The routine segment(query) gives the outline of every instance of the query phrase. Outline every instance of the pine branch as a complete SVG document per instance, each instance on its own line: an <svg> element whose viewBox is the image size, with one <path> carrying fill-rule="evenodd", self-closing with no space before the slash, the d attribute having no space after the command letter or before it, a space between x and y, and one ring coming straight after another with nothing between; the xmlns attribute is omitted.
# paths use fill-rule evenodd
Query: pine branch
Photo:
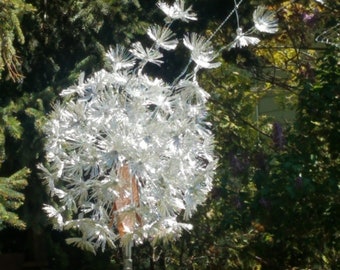
<svg viewBox="0 0 340 270"><path fill-rule="evenodd" d="M23 203L25 198L23 193L20 192L26 187L28 183L26 179L30 172L26 167L13 174L9 177L0 177L0 220L10 226L16 227L22 230L25 226L24 222L20 220L17 214L11 211L17 210Z"/></svg>

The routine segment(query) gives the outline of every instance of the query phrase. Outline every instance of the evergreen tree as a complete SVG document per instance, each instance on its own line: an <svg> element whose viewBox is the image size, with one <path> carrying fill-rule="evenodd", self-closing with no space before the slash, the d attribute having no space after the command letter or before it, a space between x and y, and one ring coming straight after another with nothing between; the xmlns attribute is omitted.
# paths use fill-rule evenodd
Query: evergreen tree
<svg viewBox="0 0 340 270"><path fill-rule="evenodd" d="M17 210L24 202L24 194L19 191L25 188L27 184L27 177L29 172L27 169L23 169L8 177L1 177L0 180L0 229L2 229L7 225L15 227L21 229L25 229L25 223L21 220L20 220L18 216L13 210Z"/></svg>
<svg viewBox="0 0 340 270"><path fill-rule="evenodd" d="M26 3L22 0L5 0L0 3L0 80L4 70L10 78L15 81L19 81L23 79L23 76L21 72L21 65L20 56L16 54L16 49L14 43L17 42L24 45L25 39L20 22L22 15L25 13L35 11L32 5Z"/></svg>
<svg viewBox="0 0 340 270"><path fill-rule="evenodd" d="M57 257L64 259L54 261L58 270L72 263L68 260L62 244L62 240L58 241L58 234L52 233L47 226L45 216L41 210L43 202L47 202L46 193L36 169L36 164L43 160L43 136L41 129L46 115L50 109L50 104L56 100L61 89L67 84L73 84L83 70L87 75L104 66L104 52L117 40L121 40L125 36L124 42L129 43L137 35L146 28L146 17L140 8L138 1L103 0L93 1L1 1L0 16L1 22L0 26L1 36L1 62L0 99L1 113L1 167L0 171L1 179L1 205L5 207L7 212L2 208L1 220L4 226L5 219L8 225L8 212L19 206L24 200L24 204L20 211L27 226L25 231L19 235L21 239L27 239L26 245L19 243L15 244L11 241L18 238L19 232L8 229L2 230L1 235L2 242L0 253L9 250L25 250L27 259L39 261ZM11 215L11 224L24 229L24 223L16 220L15 216ZM14 191L23 190L25 183L25 179L28 184L24 190L25 198ZM8 67L5 63L12 63Z"/></svg>
<svg viewBox="0 0 340 270"><path fill-rule="evenodd" d="M25 229L25 223L19 219L18 215L13 211L18 209L24 203L24 194L20 192L26 187L29 170L26 168L22 168L15 172L11 171L7 171L2 167L6 159L6 137L10 137L15 140L21 140L23 133L23 128L20 122L17 118L17 113L19 109L13 102L7 103L1 100L0 114L1 118L0 123L0 171L6 171L5 175L12 174L8 177L0 177L0 229L7 225L22 229ZM27 4L22 0L10 1L5 0L0 3L0 79L8 77L14 81L19 81L23 79L21 71L21 65L20 56L17 55L14 43L16 42L24 45L25 39L20 22L22 15L25 13L35 11L31 4Z"/></svg>

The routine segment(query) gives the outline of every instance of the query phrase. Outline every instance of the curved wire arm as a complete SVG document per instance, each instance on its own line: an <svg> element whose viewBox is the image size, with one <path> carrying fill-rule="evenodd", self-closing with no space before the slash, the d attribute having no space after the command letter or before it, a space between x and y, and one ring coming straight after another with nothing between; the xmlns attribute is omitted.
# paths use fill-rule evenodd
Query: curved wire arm
<svg viewBox="0 0 340 270"><path fill-rule="evenodd" d="M317 36L315 40L318 42L323 43L330 45L332 45L338 48L340 48L340 22L338 22L335 26L331 27L323 32Z"/></svg>

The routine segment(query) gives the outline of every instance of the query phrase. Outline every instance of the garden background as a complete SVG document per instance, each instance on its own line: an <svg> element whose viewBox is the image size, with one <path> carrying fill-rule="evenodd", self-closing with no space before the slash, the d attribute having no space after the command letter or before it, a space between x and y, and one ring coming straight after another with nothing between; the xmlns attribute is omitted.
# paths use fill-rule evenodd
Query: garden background
<svg viewBox="0 0 340 270"><path fill-rule="evenodd" d="M199 82L211 95L208 107L209 117L216 140L216 150L219 161L213 188L204 206L200 207L192 220L193 230L185 233L177 241L155 246L146 243L133 249L134 269L337 269L339 265L339 245L340 109L340 76L339 25L340 5L338 0L318 1L310 0L282 1L275 0L257 1L245 1L239 6L240 23L246 27L252 24L252 13L259 3L277 12L280 30L274 35L262 35L259 45L220 51L222 65L216 70L200 72ZM150 23L164 20L155 0L99 0L89 1L67 0L0 0L0 209L0 261L8 258L8 254L17 254L18 269L122 269L122 250L109 250L95 255L64 244L67 233L53 230L41 206L50 201L36 165L44 161L42 126L54 102L58 101L61 90L76 82L81 71L89 76L106 65L104 56L109 47L117 43L127 45L136 40L146 40L145 30ZM193 31L209 36L234 8L234 1L216 0L189 0L200 20L191 23L174 25L178 34ZM212 41L217 49L232 41L236 26L236 18L232 18L217 34ZM168 55L166 77L173 79L187 57L185 50L178 50L175 55Z"/></svg>

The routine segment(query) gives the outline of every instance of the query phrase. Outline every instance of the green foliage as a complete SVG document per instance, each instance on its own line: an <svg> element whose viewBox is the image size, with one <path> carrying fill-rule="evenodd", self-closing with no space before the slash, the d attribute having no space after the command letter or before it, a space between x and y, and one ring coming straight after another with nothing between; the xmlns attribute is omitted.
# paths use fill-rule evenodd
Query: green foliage
<svg viewBox="0 0 340 270"><path fill-rule="evenodd" d="M7 70L8 74L12 80L19 81L23 79L23 75L22 75L20 70L21 66L20 59L16 53L14 42L16 41L20 44L24 44L25 39L20 22L21 15L28 12L33 12L34 10L33 6L27 3L23 0L3 0L0 4L0 80L3 71Z"/></svg>
<svg viewBox="0 0 340 270"><path fill-rule="evenodd" d="M25 189L27 182L27 178L30 172L27 168L25 168L13 174L9 177L0 177L0 229L2 229L7 225L15 227L21 229L25 229L25 223L21 220L19 218L17 214L12 211L17 209L24 203L24 194L18 191Z"/></svg>
<svg viewBox="0 0 340 270"><path fill-rule="evenodd" d="M25 229L25 224L13 211L18 209L24 203L24 194L20 192L27 186L27 178L30 172L26 167L12 174L10 177L0 177L0 229L2 229L6 226L12 226L21 229ZM23 133L23 128L16 115L19 109L12 101L5 107L0 108L0 114L1 118L0 123L0 169L6 159L6 136L16 140L21 140Z"/></svg>
<svg viewBox="0 0 340 270"><path fill-rule="evenodd" d="M318 28L322 32L327 22L332 22L337 11L318 6L314 3L305 4L288 2L282 3L285 8L281 19L286 20L285 29L271 40L263 40L261 48L223 52L223 58L229 62L216 71L202 75L202 84L205 89L210 89L211 99L210 116L216 136L217 150L220 160L215 183L210 199L194 218L194 230L169 246L159 247L158 251L147 254L148 260L157 259L154 263L161 269L242 269L336 269L339 264L340 255L339 236L339 174L339 146L338 139L340 135L339 94L339 51L314 42L314 33L310 25L302 23L304 13L311 15L315 9L319 17ZM289 102L290 107L295 109L295 118L280 122L271 115L256 114L256 107L260 100L274 89L280 91L284 105ZM218 44L227 42L222 37L218 37ZM137 269L152 269L147 266ZM286 39L282 41L283 32Z"/></svg>
<svg viewBox="0 0 340 270"><path fill-rule="evenodd" d="M194 230L173 243L153 249L147 244L135 250L136 269L228 269L327 269L336 269L339 263L339 152L339 51L313 41L316 35L336 23L338 16L337 1L326 1L330 8L321 6L315 1L251 1L260 4L269 3L273 9L280 9L280 32L271 39L264 37L257 48L227 51L222 53L225 62L221 68L201 77L202 86L211 93L210 119L213 124L220 161L213 190L208 201L193 218ZM5 0L0 2L0 73L0 162L0 215L1 225L24 228L14 211L23 202L22 191L28 179L25 203L23 207L25 220L30 231L44 232L38 241L25 243L27 247L40 246L31 257L41 258L41 251L48 250L51 269L69 269L82 268L105 269L109 254L100 254L96 257L77 252L63 243L64 236L50 230L39 208L46 199L34 166L42 160L42 135L40 129L52 103L57 100L60 89L73 83L83 70L87 75L104 66L103 53L112 43L128 44L144 32L148 19L155 14L153 1L104 0L88 1L39 1ZM261 98L274 89L283 93L281 101L284 106L289 105L296 110L295 119L279 123L283 132L273 131L275 120L272 116L256 114L256 106ZM234 2L191 0L201 19L194 27L202 29L209 25L207 33L211 33L218 23L233 6ZM217 48L227 43L235 29L226 26L214 41ZM241 24L247 25L253 9L245 0L242 6ZM25 78L20 85L4 79L6 74L17 80ZM316 21L303 22L304 14L313 15ZM112 259L119 263L122 254L113 254ZM42 239L49 239L46 245L41 244ZM75 261L79 256L84 259Z"/></svg>
<svg viewBox="0 0 340 270"><path fill-rule="evenodd" d="M122 0L72 1L5 0L0 2L0 64L0 90L0 157L1 161L0 174L4 187L1 191L2 198L7 198L6 203L1 200L1 230L6 224L6 228L2 231L1 242L6 244L8 225L17 228L24 228L24 222L19 220L14 211L19 212L26 225L25 238L32 239L23 245L6 247L1 244L1 252L8 249L15 251L27 248L31 258L38 260L62 258L60 265L51 263L57 269L67 269L67 260L72 266L74 261L66 251L65 247L58 249L50 239L52 233L46 222L45 214L42 213L41 206L47 200L45 190L37 173L36 164L42 161L44 155L42 145L44 140L41 129L52 103L57 100L59 91L67 85L73 84L81 72L85 72L86 76L105 66L104 52L112 45L132 42L137 35L145 32L149 13L139 8L139 2ZM27 183L25 190L23 183L19 187L19 179L26 179ZM91 265L100 265L91 257ZM149 0L142 7L152 5ZM79 252L74 252L73 257L79 256ZM21 209L13 209L23 203ZM48 258L43 255L48 251ZM7 66L6 61L12 65ZM8 80L8 76L13 80Z"/></svg>
<svg viewBox="0 0 340 270"><path fill-rule="evenodd" d="M294 129L286 129L285 147L279 151L275 149L266 153L266 169L259 170L257 198L260 204L254 210L260 222L273 236L273 244L269 247L256 246L260 256L268 256L268 265L289 265L297 267L321 269L334 269L339 259L338 235L339 227L339 192L338 179L340 172L339 146L337 141L340 125L338 96L339 79L339 68L335 51L325 53L317 64L313 81L304 82L304 88L299 94L298 111Z"/></svg>

